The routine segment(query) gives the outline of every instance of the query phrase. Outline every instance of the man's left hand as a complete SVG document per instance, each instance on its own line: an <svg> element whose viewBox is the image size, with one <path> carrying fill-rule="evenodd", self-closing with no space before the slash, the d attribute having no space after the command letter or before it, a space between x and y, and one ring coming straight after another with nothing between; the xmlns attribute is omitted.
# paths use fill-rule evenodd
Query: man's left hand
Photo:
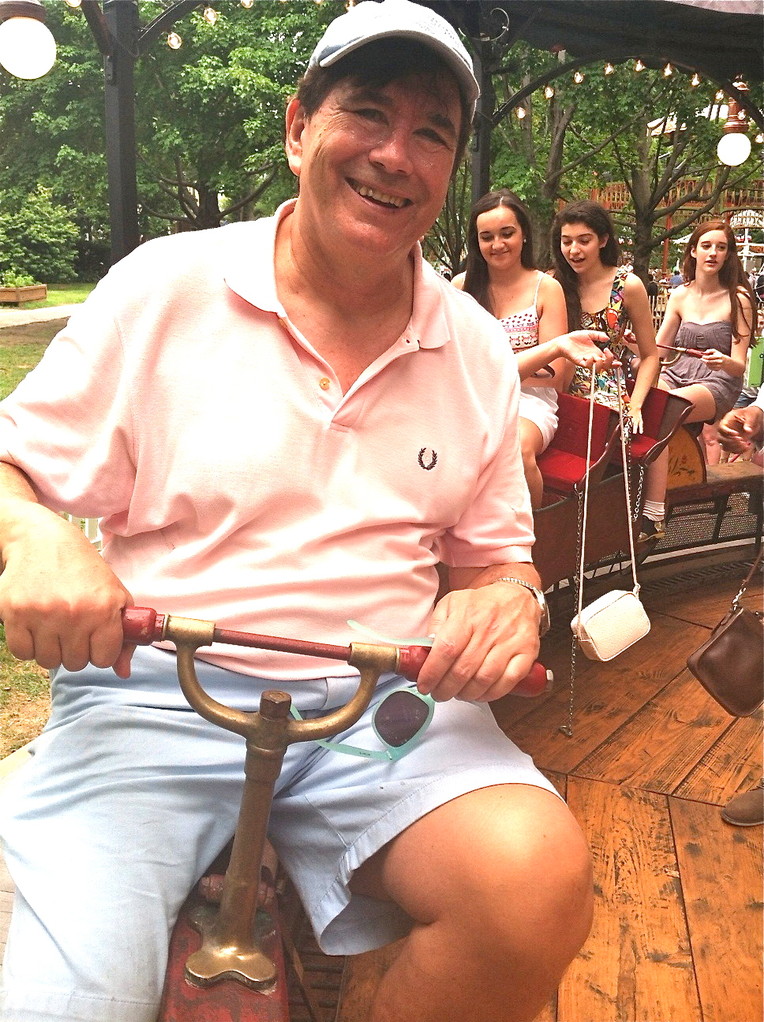
<svg viewBox="0 0 764 1022"><path fill-rule="evenodd" d="M497 582L473 589L457 589L444 596L433 612L429 630L435 637L432 649L419 675L419 689L439 701L455 698L476 701L491 701L507 694L529 673L539 651L539 609L532 595L521 587L510 583Z"/></svg>

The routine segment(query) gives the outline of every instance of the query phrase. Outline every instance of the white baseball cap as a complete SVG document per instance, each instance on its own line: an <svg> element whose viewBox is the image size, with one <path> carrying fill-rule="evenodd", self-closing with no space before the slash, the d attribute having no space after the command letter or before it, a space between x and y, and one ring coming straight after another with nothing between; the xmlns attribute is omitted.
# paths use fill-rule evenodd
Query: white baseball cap
<svg viewBox="0 0 764 1022"><path fill-rule="evenodd" d="M434 50L454 73L466 99L470 121L473 117L480 88L474 75L472 60L453 27L443 18L430 9L408 0L364 0L330 23L310 58L308 68L314 66L329 67L349 54L373 41L388 38L406 38L416 40Z"/></svg>

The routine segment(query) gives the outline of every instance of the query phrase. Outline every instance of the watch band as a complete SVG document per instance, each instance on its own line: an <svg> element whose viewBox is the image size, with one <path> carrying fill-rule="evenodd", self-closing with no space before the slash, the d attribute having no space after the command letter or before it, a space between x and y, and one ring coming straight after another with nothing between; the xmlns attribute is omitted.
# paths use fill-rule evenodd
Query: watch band
<svg viewBox="0 0 764 1022"><path fill-rule="evenodd" d="M551 624L549 611L547 602L543 592L535 586L527 581L516 577L499 577L492 582L503 582L516 584L524 588L532 594L538 603L541 613L541 617L539 623L539 635L543 637L549 630Z"/></svg>

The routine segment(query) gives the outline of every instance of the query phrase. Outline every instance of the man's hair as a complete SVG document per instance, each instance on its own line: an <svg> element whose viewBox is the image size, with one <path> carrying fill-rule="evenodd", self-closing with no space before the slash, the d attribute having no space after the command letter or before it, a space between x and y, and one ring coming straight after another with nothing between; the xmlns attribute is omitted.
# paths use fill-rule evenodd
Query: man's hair
<svg viewBox="0 0 764 1022"><path fill-rule="evenodd" d="M384 87L393 81L417 74L447 75L457 86L460 99L461 119L458 135L453 170L458 167L464 154L471 130L467 101L451 69L431 48L417 41L396 38L374 41L352 52L348 56L329 67L313 66L308 69L298 84L296 96L308 116L316 112L338 82L348 79L375 88Z"/></svg>

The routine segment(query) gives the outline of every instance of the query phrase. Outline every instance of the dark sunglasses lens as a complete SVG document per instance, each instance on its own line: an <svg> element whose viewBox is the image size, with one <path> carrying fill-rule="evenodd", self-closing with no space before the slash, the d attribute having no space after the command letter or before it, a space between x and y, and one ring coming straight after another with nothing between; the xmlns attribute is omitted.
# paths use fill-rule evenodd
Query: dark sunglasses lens
<svg viewBox="0 0 764 1022"><path fill-rule="evenodd" d="M396 691L382 701L375 712L374 723L377 732L381 739L393 748L398 748L412 739L427 722L430 710L427 704L412 692L404 691Z"/></svg>

